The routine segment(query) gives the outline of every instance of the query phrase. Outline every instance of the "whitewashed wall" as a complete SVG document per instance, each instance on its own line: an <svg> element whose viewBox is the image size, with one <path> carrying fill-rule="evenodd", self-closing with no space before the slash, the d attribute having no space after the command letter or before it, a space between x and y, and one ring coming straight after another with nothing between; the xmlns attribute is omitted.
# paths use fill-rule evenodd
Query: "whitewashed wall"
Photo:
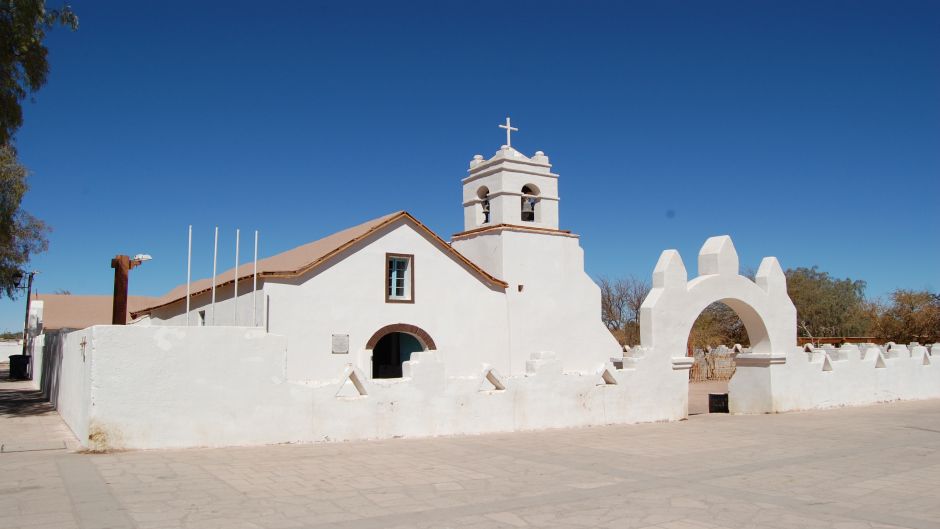
<svg viewBox="0 0 940 529"><path fill-rule="evenodd" d="M596 372L565 372L553 353L535 353L527 362L525 373L509 377L482 363L473 375L453 376L448 372L444 351L421 352L405 363L402 379L372 380L351 364L316 382L293 382L285 376L288 363L287 339L251 327L98 326L66 335L62 352L60 387L56 401L61 414L85 446L96 449L220 446L468 434L682 419L687 413L687 370L675 366L671 358L641 347L631 349L616 368L609 363ZM732 380L732 407L744 390L746 397L768 390L772 407L745 412L773 412L902 399L940 397L940 370L921 347L912 355L897 347L887 358L875 347L864 358L848 349L844 353L794 351L785 364L740 369ZM767 381L743 387L738 381ZM767 376L763 378L747 376L748 372Z"/></svg>
<svg viewBox="0 0 940 529"><path fill-rule="evenodd" d="M349 362L371 376L371 356L365 345L375 332L387 325L401 323L417 326L429 334L434 341L449 372L455 375L472 375L484 361L507 373L511 371L506 353L508 346L507 309L503 290L486 283L408 224L403 223L373 240L352 247L334 260L332 264L299 278L286 280L268 280L264 286L268 301L269 332L289 336L287 371L290 380L320 380L333 376ZM385 269L386 253L414 254L414 303L385 303ZM331 354L332 334L349 334L349 354Z"/></svg>
<svg viewBox="0 0 940 529"><path fill-rule="evenodd" d="M253 284L251 279L245 279L239 282L239 293L237 302L233 302L234 284L217 287L216 302L213 308L211 291L193 296L190 301L189 325L198 327L200 320L199 311L205 312L205 325L232 326L265 326L265 299L263 289L264 282L259 278L257 291L252 291ZM187 325L187 316L184 300L165 307L154 310L152 314L134 322L135 325Z"/></svg>
<svg viewBox="0 0 940 529"><path fill-rule="evenodd" d="M601 295L598 286L584 271L583 252L577 237L558 233L540 233L506 230L501 232L470 235L454 240L454 247L483 268L509 283L506 295L511 344L509 353L513 374L523 372L526 361L532 353L540 351L557 351L565 371L593 371L620 353L621 347L603 323L601 317Z"/></svg>
<svg viewBox="0 0 940 529"><path fill-rule="evenodd" d="M730 385L729 405L733 413L766 413L869 404L897 400L940 398L940 357L930 355L927 347L894 345L889 350L885 347L848 344L840 348L817 349L807 352L797 347L787 353L785 362L763 365L739 365Z"/></svg>
<svg viewBox="0 0 940 529"><path fill-rule="evenodd" d="M51 354L61 354L56 360L56 388L48 396L54 404L58 412L80 441L89 438L89 419L93 409L92 382L92 352L95 344L92 328L61 335L61 348L51 353L49 348L53 340L46 340L44 364L52 365L53 361ZM50 369L43 369L43 373L47 373Z"/></svg>
<svg viewBox="0 0 940 529"><path fill-rule="evenodd" d="M430 335L453 373L469 375L484 361L507 373L513 371L507 354L509 337L506 299L503 290L486 283L404 221L386 233L356 245L333 259L331 263L303 276L290 279L271 279L261 282L257 296L250 293L251 281L242 281L239 287L238 324L245 325L252 321L252 303L258 303L257 322L271 332L288 337L287 377L292 380L316 380L330 377L350 362L371 376L371 351L366 350L366 344L375 332L388 325L402 323L419 327ZM414 254L414 303L386 303L385 298L385 253ZM182 302L155 311L138 325L185 325L186 318ZM233 285L216 290L215 325L232 325L234 320ZM206 310L207 324L211 322L211 294L205 293L191 299L190 325L197 325L199 310ZM349 354L332 354L332 334L349 335ZM514 372L523 370L524 360L519 359Z"/></svg>
<svg viewBox="0 0 940 529"><path fill-rule="evenodd" d="M256 329L231 327L97 326L67 335L62 353L62 378L57 403L63 417L86 447L101 449L217 446L463 434L676 419L684 415L684 392L662 398L655 393L671 380L672 387L680 387L682 372L643 365L650 359L638 354L629 368L591 373L565 373L555 355L541 352L528 361L525 374L509 377L495 371L489 376L504 389L499 389L486 377L491 367L480 364L472 375L452 377L448 372L445 351L424 351L405 364L403 379L371 381L353 366L343 366L329 378L314 382L293 382L286 379L287 339ZM361 394L346 377L354 372L365 394Z"/></svg>

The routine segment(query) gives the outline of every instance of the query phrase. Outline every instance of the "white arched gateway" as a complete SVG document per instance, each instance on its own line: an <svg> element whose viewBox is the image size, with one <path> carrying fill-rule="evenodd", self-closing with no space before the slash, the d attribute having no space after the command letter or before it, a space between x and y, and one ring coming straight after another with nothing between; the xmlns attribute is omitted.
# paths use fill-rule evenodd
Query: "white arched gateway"
<svg viewBox="0 0 940 529"><path fill-rule="evenodd" d="M796 310L787 293L785 276L775 256L763 258L754 282L739 273L739 257L729 236L710 237L701 248L698 258L699 276L690 281L679 253L675 249L662 252L653 274L653 288L641 307L641 345L661 361L671 361L673 369L682 373L691 366L692 359L686 356L688 338L694 322L705 308L715 302L722 302L734 310L744 323L751 342L753 353L738 356L739 368L758 368L785 363L787 354L796 346ZM732 380L730 388L732 410L741 412L764 411L771 405L770 369L748 370L740 370ZM677 384L676 391L681 385L687 393L688 376L683 376L684 384Z"/></svg>

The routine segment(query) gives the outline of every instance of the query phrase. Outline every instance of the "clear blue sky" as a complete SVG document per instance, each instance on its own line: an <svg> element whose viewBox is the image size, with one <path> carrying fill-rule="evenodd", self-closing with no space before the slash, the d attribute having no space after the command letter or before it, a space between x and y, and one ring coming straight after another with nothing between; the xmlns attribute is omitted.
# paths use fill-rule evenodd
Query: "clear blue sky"
<svg viewBox="0 0 940 529"><path fill-rule="evenodd" d="M48 83L25 108L25 124L16 138L22 158L34 173L24 207L53 226L49 251L34 261L39 292L110 293L113 275L108 263L114 254L148 252L155 258L131 273L131 294L158 295L185 281L186 226L194 225L194 277L210 275L213 225L223 229L221 269L233 265L234 228L261 230L263 256L273 254L394 210L407 209L445 238L462 228L460 181L473 154L493 155L505 138L498 125L509 113L520 130L513 142L522 152L546 151L560 174L561 226L581 234L589 274L648 276L663 248L678 248L693 275L698 247L710 235L731 234L745 266L756 267L762 255L777 255L784 267L817 265L836 276L867 280L873 297L898 288L940 288L940 3L934 1L550 2L319 3L309 2L125 2L73 1L82 25L75 34L58 28L48 38L52 71ZM0 329L21 329L23 300L0 302Z"/></svg>

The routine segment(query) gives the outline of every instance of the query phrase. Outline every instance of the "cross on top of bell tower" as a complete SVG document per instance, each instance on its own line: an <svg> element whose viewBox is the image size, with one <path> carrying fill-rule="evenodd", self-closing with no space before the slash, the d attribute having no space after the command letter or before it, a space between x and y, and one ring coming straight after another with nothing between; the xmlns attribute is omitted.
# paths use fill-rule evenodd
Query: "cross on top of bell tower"
<svg viewBox="0 0 940 529"><path fill-rule="evenodd" d="M518 131L519 129L511 126L510 117L507 116L505 125L499 125L499 128L502 128L506 130L506 138L507 136L506 145L507 147L511 147L511 132Z"/></svg>

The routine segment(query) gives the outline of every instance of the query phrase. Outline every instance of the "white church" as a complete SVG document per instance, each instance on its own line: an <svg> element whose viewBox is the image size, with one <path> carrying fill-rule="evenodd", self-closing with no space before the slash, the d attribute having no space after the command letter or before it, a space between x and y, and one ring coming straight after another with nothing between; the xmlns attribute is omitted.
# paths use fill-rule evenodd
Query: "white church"
<svg viewBox="0 0 940 529"><path fill-rule="evenodd" d="M474 156L463 184L464 230L447 242L406 212L392 213L258 262L225 272L220 277L177 287L164 297L134 305L132 325L96 325L60 318L60 332L42 333L42 301L37 301L32 343L34 379L84 446L93 450L217 446L468 434L686 419L691 358L685 349L694 321L707 306L719 300L739 313L753 349L739 354L728 390L731 413L770 413L907 399L940 398L940 346L848 344L838 349L796 346L796 310L787 293L786 278L776 257L764 257L753 280L740 274L737 253L729 236L709 237L698 254L698 275L691 279L679 251L663 250L652 272L652 288L640 311L641 344L624 351L601 322L600 290L585 272L578 236L559 228L559 183L544 152L529 157L512 148L507 118L507 141L491 159ZM76 306L60 315L83 312Z"/></svg>
<svg viewBox="0 0 940 529"><path fill-rule="evenodd" d="M190 313L186 313L186 285L181 285L151 306L132 312L145 325L262 325L268 332L288 337L287 378L294 380L316 380L337 372L350 362L373 378L401 378L403 364L415 351L440 350L449 375L476 374L485 362L507 375L522 373L532 352L555 351L567 371L595 369L620 352L620 346L601 322L600 290L585 272L578 236L559 228L559 177L542 151L529 158L511 146L511 126L506 122L507 141L490 160L476 154L463 181L464 230L447 242L405 211L392 213L258 262L257 290L253 289L254 271L250 264L223 273L217 281L214 305L210 279L191 286Z"/></svg>

